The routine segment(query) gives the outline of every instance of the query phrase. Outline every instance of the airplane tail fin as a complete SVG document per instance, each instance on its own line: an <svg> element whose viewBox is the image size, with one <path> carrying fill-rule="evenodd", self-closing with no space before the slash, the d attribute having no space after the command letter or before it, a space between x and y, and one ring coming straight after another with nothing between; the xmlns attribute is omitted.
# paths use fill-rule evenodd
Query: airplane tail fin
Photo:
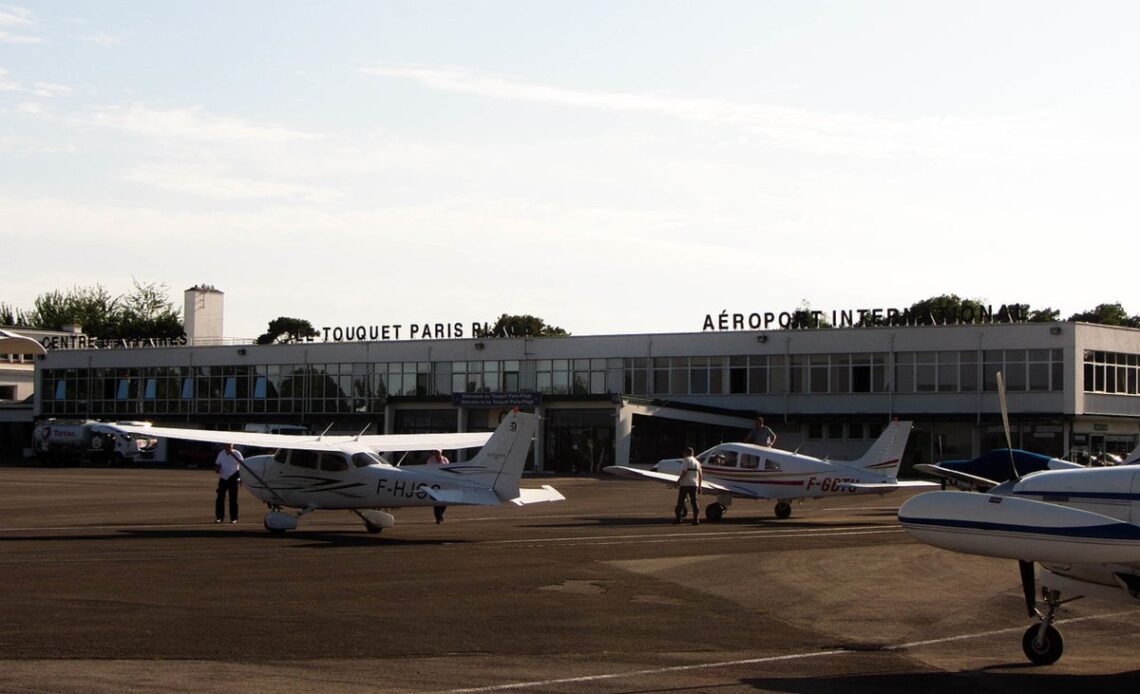
<svg viewBox="0 0 1140 694"><path fill-rule="evenodd" d="M461 470L468 481L491 489L501 502L520 498L519 483L529 450L537 428L538 416L515 411L508 414L499 425L491 437L475 457L466 464L444 466L449 472Z"/></svg>
<svg viewBox="0 0 1140 694"><path fill-rule="evenodd" d="M850 463L851 467L857 467L883 474L892 479L896 478L912 425L912 421L892 421L879 437L862 457Z"/></svg>

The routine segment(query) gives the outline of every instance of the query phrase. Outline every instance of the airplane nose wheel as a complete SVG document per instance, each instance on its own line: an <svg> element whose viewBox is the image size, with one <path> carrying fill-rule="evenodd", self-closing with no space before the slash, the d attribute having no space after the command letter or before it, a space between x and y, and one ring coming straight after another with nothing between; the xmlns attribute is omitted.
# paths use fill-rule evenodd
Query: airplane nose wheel
<svg viewBox="0 0 1140 694"><path fill-rule="evenodd" d="M1051 625L1040 624L1029 627L1023 636L1022 643L1024 653L1030 661L1037 665L1050 665L1056 662L1061 657L1063 650L1063 640L1059 631Z"/></svg>
<svg viewBox="0 0 1140 694"><path fill-rule="evenodd" d="M717 522L721 520L726 509L726 507L718 502L715 502L708 505L705 510L705 515L707 520L713 522Z"/></svg>
<svg viewBox="0 0 1140 694"><path fill-rule="evenodd" d="M789 518L791 514L791 504L785 501L780 501L775 506L775 514L776 518L781 520Z"/></svg>
<svg viewBox="0 0 1140 694"><path fill-rule="evenodd" d="M1046 605L1046 611L1041 616L1041 622L1028 628L1024 634L1022 641L1023 651L1028 659L1036 665L1050 665L1059 660L1063 652L1063 639L1060 632L1052 625L1057 607L1061 604L1059 591L1047 590L1042 592Z"/></svg>

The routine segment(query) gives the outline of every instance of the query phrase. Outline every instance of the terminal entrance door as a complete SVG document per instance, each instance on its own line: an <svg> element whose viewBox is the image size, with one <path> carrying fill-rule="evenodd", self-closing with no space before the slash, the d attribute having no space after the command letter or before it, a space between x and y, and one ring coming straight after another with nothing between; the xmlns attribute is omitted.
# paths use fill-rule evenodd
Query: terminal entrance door
<svg viewBox="0 0 1140 694"><path fill-rule="evenodd" d="M615 419L613 410L559 410L548 412L545 432L544 469L560 474L585 474L600 473L602 468L613 463Z"/></svg>

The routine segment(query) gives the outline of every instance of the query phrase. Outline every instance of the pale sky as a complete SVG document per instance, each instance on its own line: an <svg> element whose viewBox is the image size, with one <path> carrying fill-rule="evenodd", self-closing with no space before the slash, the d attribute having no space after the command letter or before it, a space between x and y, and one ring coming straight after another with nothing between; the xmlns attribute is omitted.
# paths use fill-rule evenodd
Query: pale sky
<svg viewBox="0 0 1140 694"><path fill-rule="evenodd" d="M492 321L501 313L534 314L577 335L701 331L706 314L892 307L947 293L998 305L1015 301L1070 314L1113 300L1140 314L1140 293L1135 284L1140 156L1140 4L1133 2L626 1L360 2L59 1L0 4L0 219L6 243L0 254L0 302L27 310L44 291L101 285L115 294L130 292L133 282L165 284L179 309L184 288L208 283L225 292L227 337L256 337L278 315L308 319L315 327Z"/></svg>

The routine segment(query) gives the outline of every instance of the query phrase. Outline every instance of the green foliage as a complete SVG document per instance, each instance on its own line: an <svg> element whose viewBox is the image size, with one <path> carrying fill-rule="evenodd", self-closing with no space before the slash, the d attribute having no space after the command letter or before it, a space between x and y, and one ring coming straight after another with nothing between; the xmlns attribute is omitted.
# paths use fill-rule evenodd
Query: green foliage
<svg viewBox="0 0 1140 694"><path fill-rule="evenodd" d="M543 319L530 315L515 315L501 314L491 330L491 335L495 336L516 337L532 337L565 336L570 334L559 327L547 325Z"/></svg>
<svg viewBox="0 0 1140 694"><path fill-rule="evenodd" d="M1140 326L1140 316L1129 316L1121 304L1117 302L1112 304L1105 303L1099 305L1092 310L1074 314L1067 320L1075 322L1083 322L1135 328Z"/></svg>
<svg viewBox="0 0 1140 694"><path fill-rule="evenodd" d="M960 322L963 315L983 316L986 309L985 305L980 301L963 299L955 294L945 294L916 302L909 309L911 320L917 325L942 325Z"/></svg>
<svg viewBox="0 0 1140 694"><path fill-rule="evenodd" d="M11 326L16 327L29 325L27 313L6 303L0 303L0 326Z"/></svg>
<svg viewBox="0 0 1140 694"><path fill-rule="evenodd" d="M184 332L179 309L166 297L167 286L159 284L142 284L133 279L134 288L131 293L116 297L99 284L92 287L75 287L67 291L54 290L37 296L32 310L25 312L0 307L0 318L13 317L12 324L41 330L61 330L70 325L79 325L87 336L105 340L158 338L171 339L182 337Z"/></svg>
<svg viewBox="0 0 1140 694"><path fill-rule="evenodd" d="M278 317L269 323L267 332L258 337L256 341L260 345L282 342L295 342L310 337L315 337L319 334L308 320L285 317Z"/></svg>

